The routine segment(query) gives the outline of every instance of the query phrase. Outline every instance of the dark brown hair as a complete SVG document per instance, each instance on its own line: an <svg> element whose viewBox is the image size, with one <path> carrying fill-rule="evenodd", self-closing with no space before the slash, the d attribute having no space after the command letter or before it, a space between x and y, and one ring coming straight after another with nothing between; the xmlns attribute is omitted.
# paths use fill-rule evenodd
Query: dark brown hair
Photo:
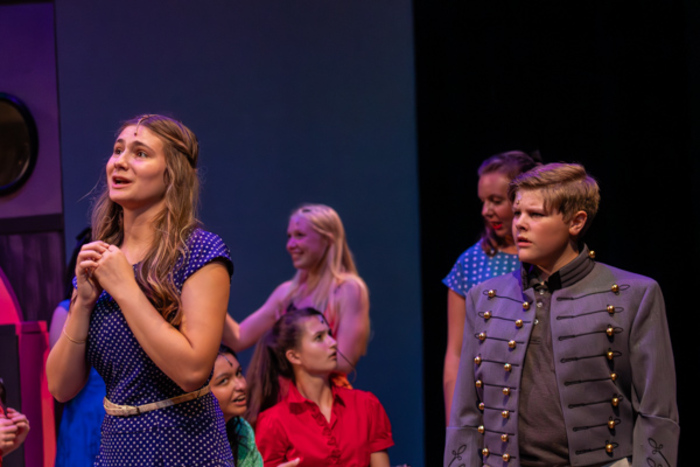
<svg viewBox="0 0 700 467"><path fill-rule="evenodd" d="M303 308L296 310L290 310L279 318L270 330L257 344L246 376L250 402L245 415L246 419L254 428L259 414L279 402L280 396L280 377L288 379L294 384L294 374L292 366L285 355L288 350L298 348L303 333L302 324L306 319L313 317L319 317L326 320L320 312L312 308Z"/></svg>

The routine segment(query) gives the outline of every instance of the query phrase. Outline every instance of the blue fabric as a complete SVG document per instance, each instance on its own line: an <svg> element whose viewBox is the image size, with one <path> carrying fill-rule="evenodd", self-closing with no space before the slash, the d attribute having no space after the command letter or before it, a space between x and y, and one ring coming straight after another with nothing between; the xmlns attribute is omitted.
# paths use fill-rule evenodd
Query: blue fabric
<svg viewBox="0 0 700 467"><path fill-rule="evenodd" d="M103 399L105 395L105 386L104 382L95 369L91 368L87 383L77 396L64 405L59 431L55 463L55 467L87 467L92 466L99 450L100 442L100 428L105 414L103 406Z"/></svg>
<svg viewBox="0 0 700 467"><path fill-rule="evenodd" d="M233 466L234 462L228 442L222 413L214 396L210 393L195 400L130 417L105 416L102 428L102 440L95 466L133 467L152 466ZM170 398L183 394L183 390L160 370L142 349L128 325L119 307L109 294L102 292L91 315L87 347L87 359L106 382L107 399L116 404L137 406ZM174 284L180 292L185 281L194 273L214 260L224 261L232 272L229 249L219 237L197 228L190 236L187 243L187 252L175 268L173 275Z"/></svg>
<svg viewBox="0 0 700 467"><path fill-rule="evenodd" d="M479 243L477 243L464 252L459 258L448 275L443 279L443 283L458 294L464 297L472 287L488 279L519 270L520 264L517 254L510 254L499 251L494 257L488 257L481 247Z"/></svg>

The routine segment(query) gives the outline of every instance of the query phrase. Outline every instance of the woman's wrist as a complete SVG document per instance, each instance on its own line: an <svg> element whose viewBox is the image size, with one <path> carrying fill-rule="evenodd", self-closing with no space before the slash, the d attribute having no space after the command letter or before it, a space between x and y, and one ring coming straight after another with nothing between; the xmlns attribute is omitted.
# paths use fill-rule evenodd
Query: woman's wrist
<svg viewBox="0 0 700 467"><path fill-rule="evenodd" d="M136 281L135 277L131 277L125 283L111 288L113 292L108 292L110 295L121 307L123 302L128 299L135 297L138 293L143 293L141 289Z"/></svg>
<svg viewBox="0 0 700 467"><path fill-rule="evenodd" d="M69 315L76 318L85 316L88 317L90 316L95 304L94 302L90 303L85 302L80 296L77 296L71 304L70 308Z"/></svg>

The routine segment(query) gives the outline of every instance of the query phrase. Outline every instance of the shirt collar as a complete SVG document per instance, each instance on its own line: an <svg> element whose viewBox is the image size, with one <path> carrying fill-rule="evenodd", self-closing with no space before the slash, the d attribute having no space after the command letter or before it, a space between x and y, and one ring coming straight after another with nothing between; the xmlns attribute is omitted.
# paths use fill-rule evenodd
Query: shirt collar
<svg viewBox="0 0 700 467"><path fill-rule="evenodd" d="M287 402L290 404L297 404L303 406L312 406L317 407L316 403L305 398L298 390L292 381L289 386L289 389L287 397ZM331 382L331 387L333 395L334 404L337 403L341 405L345 406L344 401L340 393L340 389L335 385Z"/></svg>
<svg viewBox="0 0 700 467"><path fill-rule="evenodd" d="M537 288L542 287L546 287L550 293L563 288L571 286L582 279L590 273L595 264L587 245L582 244L578 256L573 260L554 273L545 281L539 280L539 270L536 266L526 263L522 263L521 274L523 289L532 287Z"/></svg>

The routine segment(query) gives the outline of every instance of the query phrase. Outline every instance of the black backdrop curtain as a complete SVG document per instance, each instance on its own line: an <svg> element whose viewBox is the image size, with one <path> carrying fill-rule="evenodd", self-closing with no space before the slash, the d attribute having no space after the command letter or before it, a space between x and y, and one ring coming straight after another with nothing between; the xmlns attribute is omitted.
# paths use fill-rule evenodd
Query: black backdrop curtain
<svg viewBox="0 0 700 467"><path fill-rule="evenodd" d="M682 431L680 466L693 464L683 440L691 440L689 424L695 374L697 301L693 290L698 287L700 256L698 228L700 217L696 177L700 172L700 5L695 2L607 2L578 4L570 2L438 2L414 1L421 213L426 431L426 465L440 465L445 424L442 397L442 369L446 339L446 287L440 283L460 253L475 242L482 226L476 190L476 170L482 159L494 153L512 149L539 150L545 162L581 162L602 186L602 207L586 240L599 261L655 278L664 292L675 352Z"/></svg>

